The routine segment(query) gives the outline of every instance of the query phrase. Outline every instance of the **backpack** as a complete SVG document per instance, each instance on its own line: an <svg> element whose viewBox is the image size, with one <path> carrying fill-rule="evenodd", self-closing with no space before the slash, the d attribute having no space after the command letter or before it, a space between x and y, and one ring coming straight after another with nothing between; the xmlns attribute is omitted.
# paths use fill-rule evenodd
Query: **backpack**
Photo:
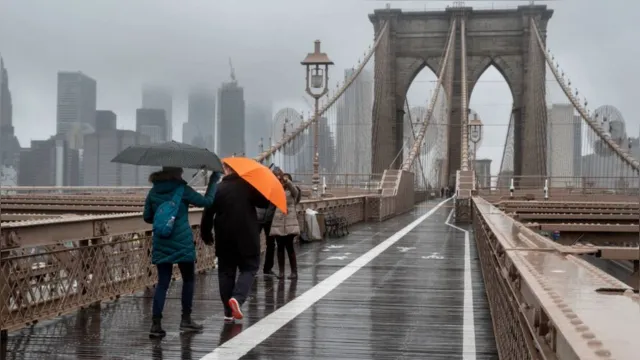
<svg viewBox="0 0 640 360"><path fill-rule="evenodd" d="M153 233L158 235L159 237L166 238L172 235L176 216L178 212L184 190L184 186L181 186L175 190L174 194L171 200L163 202L158 208L155 213L152 227Z"/></svg>

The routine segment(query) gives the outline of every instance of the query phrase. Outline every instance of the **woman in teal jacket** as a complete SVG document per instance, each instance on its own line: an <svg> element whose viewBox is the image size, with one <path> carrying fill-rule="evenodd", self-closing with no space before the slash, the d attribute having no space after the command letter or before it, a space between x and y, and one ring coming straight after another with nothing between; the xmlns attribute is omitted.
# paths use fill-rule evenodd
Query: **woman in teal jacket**
<svg viewBox="0 0 640 360"><path fill-rule="evenodd" d="M144 222L153 223L155 213L159 206L172 199L175 191L180 187L184 187L181 203L178 210L170 237L160 237L153 233L152 246L152 264L157 266L158 280L153 301L152 324L149 337L164 337L166 334L161 325L162 314L166 298L166 294L172 278L173 264L178 264L183 279L182 294L182 319L180 325L180 331L202 331L203 326L192 321L191 317L194 289L196 251L191 227L188 220L188 205L199 207L209 207L213 204L216 188L216 184L220 178L221 173L213 173L204 196L200 194L188 185L182 178L183 169L165 167L161 170L150 175L149 180L153 185L146 198L143 215Z"/></svg>

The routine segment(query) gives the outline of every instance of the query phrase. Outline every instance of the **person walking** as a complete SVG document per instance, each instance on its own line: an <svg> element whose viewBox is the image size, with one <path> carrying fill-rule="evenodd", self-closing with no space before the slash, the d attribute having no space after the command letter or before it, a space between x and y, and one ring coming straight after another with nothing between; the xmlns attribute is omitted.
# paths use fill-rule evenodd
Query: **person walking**
<svg viewBox="0 0 640 360"><path fill-rule="evenodd" d="M153 299L152 324L149 335L151 338L164 337L166 333L161 324L162 315L167 293L172 277L173 265L177 264L182 276L182 318L180 324L180 331L201 331L204 327L191 319L194 290L196 253L192 230L188 220L188 206L207 207L213 205L216 188L216 183L222 174L216 172L212 174L204 196L200 194L188 185L186 181L182 179L183 168L163 167L161 171L154 172L149 177L152 187L145 200L143 215L144 221L154 225L152 240L151 262L156 265L158 280ZM158 230L164 230L156 227L156 221L162 221L161 217L166 215L167 208L165 204L170 206L177 205L174 219L165 218L173 225L166 233Z"/></svg>
<svg viewBox="0 0 640 360"><path fill-rule="evenodd" d="M257 217L260 225L259 233L263 231L265 235L266 245L265 258L263 268L263 274L266 276L274 276L276 275L272 270L274 263L275 248L276 246L274 237L270 235L270 230L276 207L272 204L270 204L266 209L256 208Z"/></svg>
<svg viewBox="0 0 640 360"><path fill-rule="evenodd" d="M264 196L226 164L224 164L225 175L219 185L212 206L205 209L201 221L201 235L204 242L210 245L214 243L212 228L215 233L215 249L218 260L218 276L220 296L224 307L224 322L231 322L244 318L241 307L247 298L260 265L260 226L257 219L256 208L267 208L270 203ZM236 275L239 270L239 274L236 280Z"/></svg>
<svg viewBox="0 0 640 360"><path fill-rule="evenodd" d="M278 176L285 190L287 205L287 215L278 209L276 209L270 231L270 235L275 237L277 245L277 254L279 271L278 278L284 278L285 257L285 249L288 255L291 271L289 279L297 279L298 275L297 270L297 260L293 243L296 236L300 234L300 229L297 217L296 206L300 200L301 192L299 188L293 184L291 175L282 173L280 169L276 169L276 176Z"/></svg>

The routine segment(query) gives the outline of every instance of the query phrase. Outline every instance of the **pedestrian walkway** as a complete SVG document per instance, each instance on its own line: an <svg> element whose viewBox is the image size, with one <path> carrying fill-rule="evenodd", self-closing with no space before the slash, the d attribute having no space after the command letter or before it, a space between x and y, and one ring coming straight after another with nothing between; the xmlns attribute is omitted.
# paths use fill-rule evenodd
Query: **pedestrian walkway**
<svg viewBox="0 0 640 360"><path fill-rule="evenodd" d="M436 202L420 206L412 212L381 223L369 223L353 226L350 236L298 246L299 276L297 281L258 277L253 289L253 296L244 306L245 319L242 324L223 325L223 309L217 290L216 270L197 276L193 318L204 322L205 330L202 334L182 335L177 332L180 318L180 283L171 284L163 321L167 337L161 341L148 339L151 311L151 292L142 293L102 305L101 309L91 308L11 335L0 358L11 359L239 359L497 359L492 327L473 236L465 239L466 231L446 225L452 207L450 201L435 209Z"/></svg>

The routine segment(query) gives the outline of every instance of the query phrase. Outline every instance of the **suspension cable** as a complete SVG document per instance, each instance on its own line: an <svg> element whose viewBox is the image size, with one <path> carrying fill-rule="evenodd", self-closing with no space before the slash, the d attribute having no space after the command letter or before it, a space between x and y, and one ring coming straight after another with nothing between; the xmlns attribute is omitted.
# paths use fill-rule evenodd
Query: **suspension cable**
<svg viewBox="0 0 640 360"><path fill-rule="evenodd" d="M456 27L457 23L457 19L454 18L453 22L452 22L446 49L441 65L437 83L436 84L436 90L430 101L425 118L425 120L418 134L418 139L410 151L408 156L402 164L402 170L408 171L416 158L416 154L419 152L426 133L426 129L431 119L434 107L438 97L445 73L447 69L446 66L448 63L450 57L452 46L455 36Z"/></svg>

